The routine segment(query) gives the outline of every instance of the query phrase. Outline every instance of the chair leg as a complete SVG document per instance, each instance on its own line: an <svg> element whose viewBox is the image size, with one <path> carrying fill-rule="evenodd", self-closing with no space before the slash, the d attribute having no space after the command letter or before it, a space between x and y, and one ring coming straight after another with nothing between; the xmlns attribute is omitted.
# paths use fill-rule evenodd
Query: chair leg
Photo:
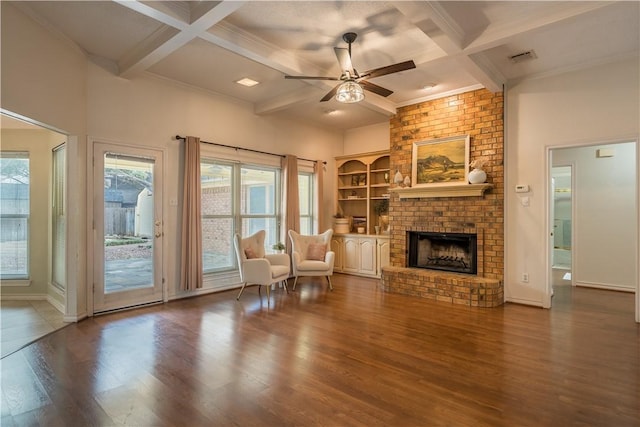
<svg viewBox="0 0 640 427"><path fill-rule="evenodd" d="M271 285L267 285L266 288L267 296L267 300L269 304L270 298L270 293Z"/></svg>
<svg viewBox="0 0 640 427"><path fill-rule="evenodd" d="M330 277L331 276L326 276L328 281L330 290L333 291L332 283Z"/></svg>
<svg viewBox="0 0 640 427"><path fill-rule="evenodd" d="M298 279L298 276L295 276L294 281L293 287L293 291L295 291L296 284Z"/></svg>
<svg viewBox="0 0 640 427"><path fill-rule="evenodd" d="M246 282L244 282L240 291L237 297L237 300L239 300L245 288L246 284Z"/></svg>
<svg viewBox="0 0 640 427"><path fill-rule="evenodd" d="M286 279L282 281L282 283L288 295L289 292L287 286L287 281Z"/></svg>

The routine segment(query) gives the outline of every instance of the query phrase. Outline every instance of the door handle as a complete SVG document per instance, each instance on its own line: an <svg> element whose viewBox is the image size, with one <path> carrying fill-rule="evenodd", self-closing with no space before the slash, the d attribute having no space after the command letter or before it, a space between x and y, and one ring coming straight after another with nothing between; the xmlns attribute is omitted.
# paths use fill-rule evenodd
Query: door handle
<svg viewBox="0 0 640 427"><path fill-rule="evenodd" d="M160 220L156 220L155 222L155 226L156 230L155 233L155 237L158 238L162 236L162 232L161 225L162 224Z"/></svg>

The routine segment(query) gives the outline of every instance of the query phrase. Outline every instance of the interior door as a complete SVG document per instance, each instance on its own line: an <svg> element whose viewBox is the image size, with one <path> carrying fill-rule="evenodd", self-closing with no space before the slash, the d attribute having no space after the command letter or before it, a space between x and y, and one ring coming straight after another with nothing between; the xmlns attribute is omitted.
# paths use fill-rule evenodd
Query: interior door
<svg viewBox="0 0 640 427"><path fill-rule="evenodd" d="M94 143L94 270L93 301L95 313L162 301L163 294L162 273L163 222L162 211L162 152L158 150L101 143Z"/></svg>

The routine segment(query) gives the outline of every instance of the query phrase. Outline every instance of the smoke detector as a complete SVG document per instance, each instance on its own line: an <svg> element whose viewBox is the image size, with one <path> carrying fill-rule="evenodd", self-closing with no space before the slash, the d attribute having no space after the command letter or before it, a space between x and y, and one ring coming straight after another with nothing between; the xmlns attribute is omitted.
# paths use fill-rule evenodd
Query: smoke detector
<svg viewBox="0 0 640 427"><path fill-rule="evenodd" d="M534 50L529 50L527 51L521 52L510 56L508 57L511 62L514 63L518 63L538 58Z"/></svg>

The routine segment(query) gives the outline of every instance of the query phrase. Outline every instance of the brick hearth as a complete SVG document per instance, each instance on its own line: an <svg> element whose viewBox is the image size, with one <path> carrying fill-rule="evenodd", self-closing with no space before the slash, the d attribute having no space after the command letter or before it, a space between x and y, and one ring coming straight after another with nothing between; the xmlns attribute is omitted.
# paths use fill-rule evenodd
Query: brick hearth
<svg viewBox="0 0 640 427"><path fill-rule="evenodd" d="M390 223L390 266L383 269L383 286L386 291L411 295L470 306L493 307L503 303L504 236L503 226L504 222L503 113L503 95L482 89L400 108L391 121L391 153L390 158L392 171L399 170L404 176L411 175L411 160L413 143L444 137L470 134L470 161L480 157L488 161L483 169L487 172L487 182L494 186L483 195L477 196L401 199L392 192L389 211ZM408 230L436 232L475 233L478 237L478 275L470 275L406 267L406 234Z"/></svg>

